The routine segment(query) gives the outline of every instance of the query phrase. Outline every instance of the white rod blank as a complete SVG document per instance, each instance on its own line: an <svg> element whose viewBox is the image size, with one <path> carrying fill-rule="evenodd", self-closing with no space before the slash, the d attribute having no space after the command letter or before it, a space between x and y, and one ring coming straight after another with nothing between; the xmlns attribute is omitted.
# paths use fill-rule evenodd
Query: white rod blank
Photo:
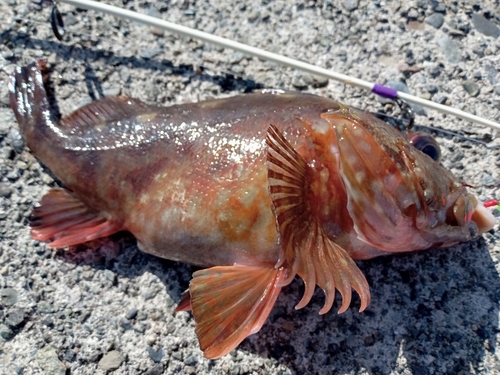
<svg viewBox="0 0 500 375"><path fill-rule="evenodd" d="M174 33L200 40L223 47L232 49L248 55L257 57L261 59L271 61L316 75L324 77L338 81L348 85L360 87L371 91L375 84L303 62L234 41L194 29L128 10L88 0L59 0L59 2L67 3L82 8L95 10L167 30ZM405 93L398 91L397 96L406 101L436 110L440 112L452 115L462 119L500 130L500 124L495 122L457 109L443 105Z"/></svg>

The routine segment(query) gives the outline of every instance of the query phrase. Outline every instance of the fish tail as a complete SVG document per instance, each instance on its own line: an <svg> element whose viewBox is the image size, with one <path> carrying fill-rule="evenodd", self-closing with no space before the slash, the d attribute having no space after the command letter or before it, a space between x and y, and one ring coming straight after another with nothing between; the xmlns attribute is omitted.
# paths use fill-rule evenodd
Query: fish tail
<svg viewBox="0 0 500 375"><path fill-rule="evenodd" d="M58 120L57 111L53 109L47 93L46 82L45 62L41 59L23 67L16 67L9 80L9 98L11 107L14 112L22 133L29 148L33 151L41 141L47 137L49 127L54 127Z"/></svg>

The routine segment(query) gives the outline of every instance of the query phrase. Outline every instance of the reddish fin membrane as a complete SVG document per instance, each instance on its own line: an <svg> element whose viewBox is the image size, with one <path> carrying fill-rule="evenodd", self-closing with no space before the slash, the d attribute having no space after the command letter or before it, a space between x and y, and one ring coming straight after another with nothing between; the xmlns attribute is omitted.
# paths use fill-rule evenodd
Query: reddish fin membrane
<svg viewBox="0 0 500 375"><path fill-rule="evenodd" d="M190 311L192 310L191 305L191 297L188 288L182 295L178 305L174 311L175 312Z"/></svg>
<svg viewBox="0 0 500 375"><path fill-rule="evenodd" d="M267 138L268 152L267 158L269 190L276 216L277 224L281 241L282 251L278 265L283 265L287 271L286 278L279 286L283 286L291 282L297 273L305 282L305 291L303 297L295 308L299 309L307 305L312 297L316 285L322 288L326 295L325 303L319 314L324 314L330 310L333 304L335 295L335 288L342 294L342 305L338 313L346 311L351 301L352 287L359 293L361 300L360 312L366 308L370 300L369 286L364 276L347 252L328 238L313 215L307 200L308 188L307 184L315 172L305 162L286 140L276 127L270 125Z"/></svg>
<svg viewBox="0 0 500 375"><path fill-rule="evenodd" d="M66 190L62 189L51 189L42 199L37 207L35 207L30 217L31 234L34 239L41 241L45 241L50 240L49 247L62 247L74 245L81 243L108 236L121 230L121 226L109 220L101 213L92 212L84 203L79 200Z"/></svg>
<svg viewBox="0 0 500 375"><path fill-rule="evenodd" d="M193 278L190 284L191 305L196 325L196 331L201 348L206 358L213 359L219 358L230 352L248 336L259 331L267 318L282 288L278 284L284 277L283 269L243 266L233 266L215 267L198 271L193 274Z"/></svg>

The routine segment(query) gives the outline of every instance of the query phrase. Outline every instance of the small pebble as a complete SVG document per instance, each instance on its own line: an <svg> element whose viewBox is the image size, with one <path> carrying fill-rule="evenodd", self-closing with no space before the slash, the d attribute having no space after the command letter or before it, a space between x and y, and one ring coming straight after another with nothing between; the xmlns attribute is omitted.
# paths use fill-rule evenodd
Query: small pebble
<svg viewBox="0 0 500 375"><path fill-rule="evenodd" d="M133 308L129 310L126 315L126 318L129 320L135 319L137 315L139 310L137 308Z"/></svg>
<svg viewBox="0 0 500 375"><path fill-rule="evenodd" d="M121 88L119 87L113 87L108 89L107 89L103 91L103 95L106 96L116 96L120 94Z"/></svg>
<svg viewBox="0 0 500 375"><path fill-rule="evenodd" d="M162 15L158 9L154 6L151 6L146 12L147 15L153 17L157 18L161 18L162 16Z"/></svg>
<svg viewBox="0 0 500 375"><path fill-rule="evenodd" d="M139 53L138 53L141 58L147 59L151 59L159 55L163 52L162 49L158 48L147 48L149 49L144 49L139 51Z"/></svg>
<svg viewBox="0 0 500 375"><path fill-rule="evenodd" d="M481 182L483 186L487 186L488 187L493 188L499 184L500 184L500 180L496 179L492 176L488 174L483 174L483 175L481 178Z"/></svg>
<svg viewBox="0 0 500 375"><path fill-rule="evenodd" d="M427 87L427 91L431 94L436 94L438 92L438 88L436 86L432 85L428 85Z"/></svg>
<svg viewBox="0 0 500 375"><path fill-rule="evenodd" d="M49 315L45 315L40 321L42 324L48 327L52 327L54 326L54 322L52 317Z"/></svg>
<svg viewBox="0 0 500 375"><path fill-rule="evenodd" d="M8 340L14 337L14 333L10 327L4 324L0 324L0 337L4 339L4 340Z"/></svg>
<svg viewBox="0 0 500 375"><path fill-rule="evenodd" d="M350 12L351 12L357 9L358 7L358 0L342 0L342 4L344 8L345 9Z"/></svg>
<svg viewBox="0 0 500 375"><path fill-rule="evenodd" d="M147 349L149 357L155 362L157 363L161 361L164 356L164 352L163 349L159 348L160 349L155 350L150 346L148 346Z"/></svg>
<svg viewBox="0 0 500 375"><path fill-rule="evenodd" d="M121 79L125 82L127 82L129 80L130 76L130 72L128 68L124 67L120 70L119 74Z"/></svg>
<svg viewBox="0 0 500 375"><path fill-rule="evenodd" d="M11 145L14 150L19 154L23 151L25 145L24 140L18 128L12 128L9 133L9 136L11 141Z"/></svg>
<svg viewBox="0 0 500 375"><path fill-rule="evenodd" d="M493 37L496 38L500 35L500 28L497 26L492 22L481 15L475 12L472 16L472 21L474 25L475 28L481 33L487 36Z"/></svg>
<svg viewBox="0 0 500 375"><path fill-rule="evenodd" d="M308 73L303 73L298 71L294 71L293 76L291 83L295 88L299 89L303 89L307 88L308 85L306 81L307 80L307 76L305 80L304 77L304 75Z"/></svg>
<svg viewBox="0 0 500 375"><path fill-rule="evenodd" d="M445 95L441 96L437 101L440 105L441 104L445 105L447 103L448 99L449 98Z"/></svg>
<svg viewBox="0 0 500 375"><path fill-rule="evenodd" d="M6 60L14 60L15 56L14 52L8 49L4 49L6 50L2 51L1 56Z"/></svg>
<svg viewBox="0 0 500 375"><path fill-rule="evenodd" d="M198 364L198 358L193 354L190 355L184 359L184 363L189 366L196 366L194 365Z"/></svg>
<svg viewBox="0 0 500 375"><path fill-rule="evenodd" d="M437 12L444 13L446 12L446 8L443 4L436 0L429 0L429 2L433 11Z"/></svg>
<svg viewBox="0 0 500 375"><path fill-rule="evenodd" d="M101 359L98 364L98 367L104 370L105 371L115 370L120 367L123 362L124 362L124 358L122 354L119 352L115 350L114 350L105 354Z"/></svg>
<svg viewBox="0 0 500 375"><path fill-rule="evenodd" d="M65 27L70 26L72 26L78 23L79 21L79 19L72 14L71 13L67 13L64 17L64 23Z"/></svg>
<svg viewBox="0 0 500 375"><path fill-rule="evenodd" d="M159 94L159 90L156 84L152 82L148 82L146 85L145 90L145 92L149 100L154 101L156 101L157 97Z"/></svg>
<svg viewBox="0 0 500 375"><path fill-rule="evenodd" d="M441 68L439 66L435 65L433 65L429 70L429 75L434 78L438 77L441 73Z"/></svg>
<svg viewBox="0 0 500 375"><path fill-rule="evenodd" d="M54 308L53 305L45 301L42 301L38 303L37 308L38 313L43 314L47 314L52 313L54 312Z"/></svg>
<svg viewBox="0 0 500 375"><path fill-rule="evenodd" d="M12 189L10 184L6 182L0 182L0 197L2 197L9 198L12 193Z"/></svg>
<svg viewBox="0 0 500 375"><path fill-rule="evenodd" d="M183 352L179 350L177 350L172 352L171 357L179 361L182 361L183 356Z"/></svg>
<svg viewBox="0 0 500 375"><path fill-rule="evenodd" d="M57 54L55 53L51 53L47 59L47 64L48 62L51 66L52 65L56 64L57 60Z"/></svg>
<svg viewBox="0 0 500 375"><path fill-rule="evenodd" d="M229 63L234 64L236 64L242 61L245 57L245 56L243 53L239 52L234 52L229 58Z"/></svg>
<svg viewBox="0 0 500 375"><path fill-rule="evenodd" d="M8 307L12 306L16 303L18 298L18 294L17 291L11 288L3 288L5 289L0 289L0 301L4 306Z"/></svg>
<svg viewBox="0 0 500 375"><path fill-rule="evenodd" d="M441 28L444 22L444 17L442 14L438 13L434 13L429 16L425 18L424 22L427 24L428 24L437 29Z"/></svg>
<svg viewBox="0 0 500 375"><path fill-rule="evenodd" d="M491 85L495 85L498 83L497 76L498 73L496 68L492 65L487 65L485 68L486 77Z"/></svg>
<svg viewBox="0 0 500 375"><path fill-rule="evenodd" d="M125 330L128 330L132 329L132 325L129 320L125 319L120 319L119 323L121 327Z"/></svg>
<svg viewBox="0 0 500 375"><path fill-rule="evenodd" d="M475 97L479 95L480 89L477 83L472 81L466 81L461 84L470 96Z"/></svg>
<svg viewBox="0 0 500 375"><path fill-rule="evenodd" d="M156 288L146 288L146 289L141 292L141 293L145 300L150 300L152 299L157 295L158 291Z"/></svg>
<svg viewBox="0 0 500 375"><path fill-rule="evenodd" d="M418 10L414 8L410 8L407 14L407 18L410 20L414 20L418 19L419 15L419 14Z"/></svg>
<svg viewBox="0 0 500 375"><path fill-rule="evenodd" d="M45 374L58 375L65 375L67 370L65 366L59 359L55 349L50 346L46 346L38 351L36 355L36 359L40 366L44 371Z"/></svg>
<svg viewBox="0 0 500 375"><path fill-rule="evenodd" d="M5 324L6 324L11 327L14 328L18 326L24 321L25 317L25 312L22 308L18 308L16 309L10 310L7 314L5 320Z"/></svg>
<svg viewBox="0 0 500 375"><path fill-rule="evenodd" d="M460 62L462 58L460 48L458 44L452 39L447 35L445 35L440 38L438 42L441 49L448 61L452 63L456 63Z"/></svg>
<svg viewBox="0 0 500 375"><path fill-rule="evenodd" d="M144 375L161 375L164 373L164 369L162 364L158 363L156 364L145 372Z"/></svg>
<svg viewBox="0 0 500 375"><path fill-rule="evenodd" d="M485 49L484 47L476 45L477 46L472 47L472 51L477 55L480 57L484 57L485 53L484 54Z"/></svg>
<svg viewBox="0 0 500 375"><path fill-rule="evenodd" d="M432 96L429 92L425 92L419 95L422 99L429 100L433 97Z"/></svg>

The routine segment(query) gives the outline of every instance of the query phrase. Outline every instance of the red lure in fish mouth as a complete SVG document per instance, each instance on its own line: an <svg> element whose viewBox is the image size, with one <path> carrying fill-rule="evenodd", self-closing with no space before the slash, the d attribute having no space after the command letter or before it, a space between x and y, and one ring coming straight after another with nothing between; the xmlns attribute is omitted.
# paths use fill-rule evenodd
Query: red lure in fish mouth
<svg viewBox="0 0 500 375"><path fill-rule="evenodd" d="M354 260L370 258L388 253L421 250L470 239L494 226L494 219L449 171L410 144L401 133L369 114L314 95L275 91L161 108L150 106L133 98L109 97L90 103L60 121L51 108L44 85L41 62L16 68L9 82L10 102L29 148L65 185L66 189L52 189L42 199L31 217L32 236L54 247L66 247L126 230L136 237L141 250L160 257L199 265L208 268L196 272L178 307L178 311L192 309L200 346L207 358L219 358L235 348L243 339L262 327L282 288L298 274L305 282L305 293L296 308L307 306L317 285L325 292L325 303L320 313L327 313L333 305L336 289L342 296L341 313L349 307L353 289L359 293L362 311L370 302L369 286Z"/></svg>

